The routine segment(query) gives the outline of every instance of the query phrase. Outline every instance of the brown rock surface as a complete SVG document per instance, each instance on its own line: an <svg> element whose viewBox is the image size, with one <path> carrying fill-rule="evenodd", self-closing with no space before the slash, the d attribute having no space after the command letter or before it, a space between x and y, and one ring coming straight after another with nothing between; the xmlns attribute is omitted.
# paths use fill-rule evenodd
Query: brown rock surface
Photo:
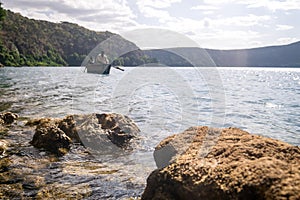
<svg viewBox="0 0 300 200"><path fill-rule="evenodd" d="M253 135L236 128L214 129L206 127L193 127L180 134L171 136L160 143L156 148L154 155L158 166L163 167L152 172L147 181L147 186L141 199L232 199L300 199L300 148L280 141L256 135Z"/></svg>
<svg viewBox="0 0 300 200"><path fill-rule="evenodd" d="M66 150L68 150L72 141L71 138L66 135L65 132L60 129L54 121L53 122L49 121L48 123L44 123L37 126L35 133L31 142L32 145L37 148L43 148L58 155L62 155L66 153Z"/></svg>

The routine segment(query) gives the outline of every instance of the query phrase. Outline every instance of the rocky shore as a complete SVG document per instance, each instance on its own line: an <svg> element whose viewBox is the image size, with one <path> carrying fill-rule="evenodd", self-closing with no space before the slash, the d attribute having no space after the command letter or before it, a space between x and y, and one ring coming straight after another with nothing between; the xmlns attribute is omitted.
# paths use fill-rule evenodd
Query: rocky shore
<svg viewBox="0 0 300 200"><path fill-rule="evenodd" d="M131 165L127 163L127 157L133 150L138 148L137 141L142 139L140 131L136 124L126 116L114 113L71 115L59 119L47 118L20 120L18 115L9 112L0 114L0 199L26 199L30 198L41 199L65 199L104 198L119 199L122 195L114 193L120 189L111 190L111 187L118 187L121 183L125 191L132 195L123 195L122 199L139 198L147 200L152 199L293 199L300 199L300 148L280 141L248 133L236 128L226 128L222 129L206 127L191 127L182 133L169 136L157 145L153 154L157 167L148 177L146 186L134 181L135 175L130 173L135 171L136 164ZM113 162L107 162L101 158L108 155L113 155Z"/></svg>
<svg viewBox="0 0 300 200"><path fill-rule="evenodd" d="M251 134L236 128L232 128L218 129L206 127L193 127L180 134L171 136L162 141L156 148L154 154L158 169L152 172L147 181L147 186L142 196L143 200L158 199L239 199L300 199L300 148L273 139ZM208 142L207 143L206 138L217 138L217 140ZM209 151L202 147L204 146L208 147Z"/></svg>
<svg viewBox="0 0 300 200"><path fill-rule="evenodd" d="M58 119L51 118L29 119L22 119L18 120L18 115L8 112L0 114L0 199L83 199L89 197L93 199L102 199L109 195L113 199L114 195L129 197L136 195L133 191L142 190L143 184L133 182L133 177L128 171L131 166L123 162L122 155L126 154L130 155L135 146L135 140L138 140L140 131L136 124L126 116L114 113L71 115ZM120 190L121 194L112 194L111 186L126 188L126 184L128 192ZM113 156L114 160L110 160L109 154Z"/></svg>

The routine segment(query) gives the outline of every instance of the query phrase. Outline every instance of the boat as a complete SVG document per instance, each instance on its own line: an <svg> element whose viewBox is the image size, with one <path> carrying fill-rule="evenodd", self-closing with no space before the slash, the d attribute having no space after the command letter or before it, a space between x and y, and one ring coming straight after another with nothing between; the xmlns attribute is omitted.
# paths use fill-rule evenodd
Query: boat
<svg viewBox="0 0 300 200"><path fill-rule="evenodd" d="M90 64L86 65L86 68L85 68L87 72L88 73L103 74L108 74L110 73L111 65L112 64L99 64L93 63L95 64Z"/></svg>
<svg viewBox="0 0 300 200"><path fill-rule="evenodd" d="M97 58L90 57L90 59L87 65L86 66L87 73L105 74L109 74L110 73L111 65L110 63L109 65L109 61L107 57L104 53L104 51L100 51L102 52L95 57Z"/></svg>

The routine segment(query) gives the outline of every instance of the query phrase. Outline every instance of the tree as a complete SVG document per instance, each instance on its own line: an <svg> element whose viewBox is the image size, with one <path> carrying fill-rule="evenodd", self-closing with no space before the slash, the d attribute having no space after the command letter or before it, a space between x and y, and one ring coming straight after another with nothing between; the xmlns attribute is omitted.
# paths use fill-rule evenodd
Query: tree
<svg viewBox="0 0 300 200"><path fill-rule="evenodd" d="M0 1L0 21L3 21L6 15L6 11L2 8L2 4Z"/></svg>

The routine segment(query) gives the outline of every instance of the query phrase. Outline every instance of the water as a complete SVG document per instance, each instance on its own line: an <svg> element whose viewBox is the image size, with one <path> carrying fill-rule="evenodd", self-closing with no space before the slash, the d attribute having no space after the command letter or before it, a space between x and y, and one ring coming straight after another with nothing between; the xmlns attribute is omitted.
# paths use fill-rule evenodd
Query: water
<svg viewBox="0 0 300 200"><path fill-rule="evenodd" d="M26 190L25 196L41 194L41 189L57 192L61 190L65 193L74 193L74 186L78 186L81 192L78 197L119 199L139 196L145 186L146 178L155 167L152 154L154 148L163 138L196 125L205 125L219 127L238 127L253 133L281 140L294 145L300 145L300 69L274 68L158 68L125 68L125 72L112 69L110 76L83 73L84 69L80 67L44 68L6 68L0 69L0 111L14 111L24 118L49 117L63 117L68 114L89 113L115 112L127 115L135 121L142 131L139 147L129 154L111 161L106 161L89 156L81 146L74 146L69 154L56 160L32 147L28 144L32 137L32 130L23 131L17 128L8 136L1 136L14 142L11 150L20 152L14 164L19 167L33 156L32 165L27 166L28 176L33 174L41 178L46 184L36 188ZM41 165L37 169L33 169L36 164Z"/></svg>

